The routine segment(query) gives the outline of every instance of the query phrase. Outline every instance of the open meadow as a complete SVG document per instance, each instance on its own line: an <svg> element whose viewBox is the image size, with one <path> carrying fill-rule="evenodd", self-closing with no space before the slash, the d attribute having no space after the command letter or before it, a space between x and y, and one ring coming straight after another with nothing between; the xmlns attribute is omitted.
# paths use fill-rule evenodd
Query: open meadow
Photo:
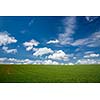
<svg viewBox="0 0 100 100"><path fill-rule="evenodd" d="M100 81L100 65L8 65L4 64L6 65L0 65L0 82L3 83L21 83L25 82L26 83L99 83Z"/></svg>

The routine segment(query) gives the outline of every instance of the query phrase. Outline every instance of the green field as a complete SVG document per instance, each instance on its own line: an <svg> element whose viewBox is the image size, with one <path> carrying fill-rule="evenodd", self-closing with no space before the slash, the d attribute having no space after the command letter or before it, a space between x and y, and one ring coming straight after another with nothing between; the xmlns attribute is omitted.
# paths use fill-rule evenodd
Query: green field
<svg viewBox="0 0 100 100"><path fill-rule="evenodd" d="M21 83L25 82L28 83L99 83L100 81L100 65L0 65L0 82L3 83L11 83L9 82L18 83L16 82Z"/></svg>

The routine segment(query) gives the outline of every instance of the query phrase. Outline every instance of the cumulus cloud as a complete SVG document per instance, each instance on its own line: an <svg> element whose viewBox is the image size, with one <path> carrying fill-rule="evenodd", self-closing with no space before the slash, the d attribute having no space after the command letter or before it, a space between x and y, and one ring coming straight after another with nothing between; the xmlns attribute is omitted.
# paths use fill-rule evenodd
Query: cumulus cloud
<svg viewBox="0 0 100 100"><path fill-rule="evenodd" d="M8 47L3 46L2 49L3 50L7 53L17 53L17 49L8 49Z"/></svg>
<svg viewBox="0 0 100 100"><path fill-rule="evenodd" d="M51 49L46 47L42 48L37 49L35 53L32 54L35 56L41 56L47 54L55 52Z"/></svg>
<svg viewBox="0 0 100 100"><path fill-rule="evenodd" d="M26 49L26 51L29 51L33 49L33 46L28 46Z"/></svg>
<svg viewBox="0 0 100 100"><path fill-rule="evenodd" d="M31 50L36 51L38 50L38 48L34 48Z"/></svg>
<svg viewBox="0 0 100 100"><path fill-rule="evenodd" d="M29 59L22 60L22 63L25 64L32 64L33 62L33 61Z"/></svg>
<svg viewBox="0 0 100 100"><path fill-rule="evenodd" d="M10 58L0 58L0 63L5 64L32 64L34 62L32 60L28 59L22 59Z"/></svg>
<svg viewBox="0 0 100 100"><path fill-rule="evenodd" d="M100 60L90 59L81 59L77 61L76 64L100 64Z"/></svg>
<svg viewBox="0 0 100 100"><path fill-rule="evenodd" d="M59 62L50 60L44 60L43 64L51 64L55 65L60 64Z"/></svg>
<svg viewBox="0 0 100 100"><path fill-rule="evenodd" d="M49 64L54 65L61 64L59 62L51 60L33 60L27 59L23 59L9 58L0 58L0 64Z"/></svg>
<svg viewBox="0 0 100 100"><path fill-rule="evenodd" d="M38 46L39 44L39 42L33 39L27 42L25 42L22 44L26 47L26 51L28 51L32 50L34 46Z"/></svg>
<svg viewBox="0 0 100 100"><path fill-rule="evenodd" d="M35 60L34 59L33 64L45 64L52 65L56 65L61 64L59 62L51 60Z"/></svg>
<svg viewBox="0 0 100 100"><path fill-rule="evenodd" d="M59 43L59 40L55 39L57 40L51 40L46 43L48 44L54 44Z"/></svg>
<svg viewBox="0 0 100 100"><path fill-rule="evenodd" d="M4 31L5 32L0 32L0 46L9 44L14 43L16 43L18 41L14 38L16 37L11 37L8 32Z"/></svg>
<svg viewBox="0 0 100 100"><path fill-rule="evenodd" d="M70 62L66 63L58 62L54 60L48 59L49 60L45 59L47 60L37 60L23 59L9 58L3 57L5 58L0 58L0 64L45 64L56 65L60 64L61 65L68 65L81 64L100 64L100 59L95 59L97 60L93 59L82 59L76 61L78 62L74 63Z"/></svg>
<svg viewBox="0 0 100 100"><path fill-rule="evenodd" d="M58 39L59 40L61 45L71 44L69 43L73 42L73 40L72 36L74 33L76 26L76 17L74 16L70 17L66 17L63 22L65 28L64 33L59 34Z"/></svg>
<svg viewBox="0 0 100 100"><path fill-rule="evenodd" d="M68 55L63 52L62 50L57 50L59 51L56 51L51 55L48 56L49 59L58 60L66 60L64 61L68 60Z"/></svg>

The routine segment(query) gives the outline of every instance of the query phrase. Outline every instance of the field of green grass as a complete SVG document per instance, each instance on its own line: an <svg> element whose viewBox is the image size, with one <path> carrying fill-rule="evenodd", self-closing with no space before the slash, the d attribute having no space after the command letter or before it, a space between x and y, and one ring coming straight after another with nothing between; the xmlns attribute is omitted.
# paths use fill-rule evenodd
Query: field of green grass
<svg viewBox="0 0 100 100"><path fill-rule="evenodd" d="M24 83L22 82L29 83L99 83L100 81L100 65L0 65L0 83Z"/></svg>

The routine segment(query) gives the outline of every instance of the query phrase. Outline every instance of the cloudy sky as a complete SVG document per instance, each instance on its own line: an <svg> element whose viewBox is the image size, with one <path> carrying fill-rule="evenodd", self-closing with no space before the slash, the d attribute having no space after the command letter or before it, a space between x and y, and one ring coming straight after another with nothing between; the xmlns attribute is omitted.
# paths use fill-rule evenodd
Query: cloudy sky
<svg viewBox="0 0 100 100"><path fill-rule="evenodd" d="M71 17L65 16L48 16L42 17L44 16L38 17L40 16L12 17L2 17L4 16L0 17L0 63L19 64L19 63L26 64L100 64L100 17L94 16L95 17L85 16L78 17L76 16L69 16Z"/></svg>

